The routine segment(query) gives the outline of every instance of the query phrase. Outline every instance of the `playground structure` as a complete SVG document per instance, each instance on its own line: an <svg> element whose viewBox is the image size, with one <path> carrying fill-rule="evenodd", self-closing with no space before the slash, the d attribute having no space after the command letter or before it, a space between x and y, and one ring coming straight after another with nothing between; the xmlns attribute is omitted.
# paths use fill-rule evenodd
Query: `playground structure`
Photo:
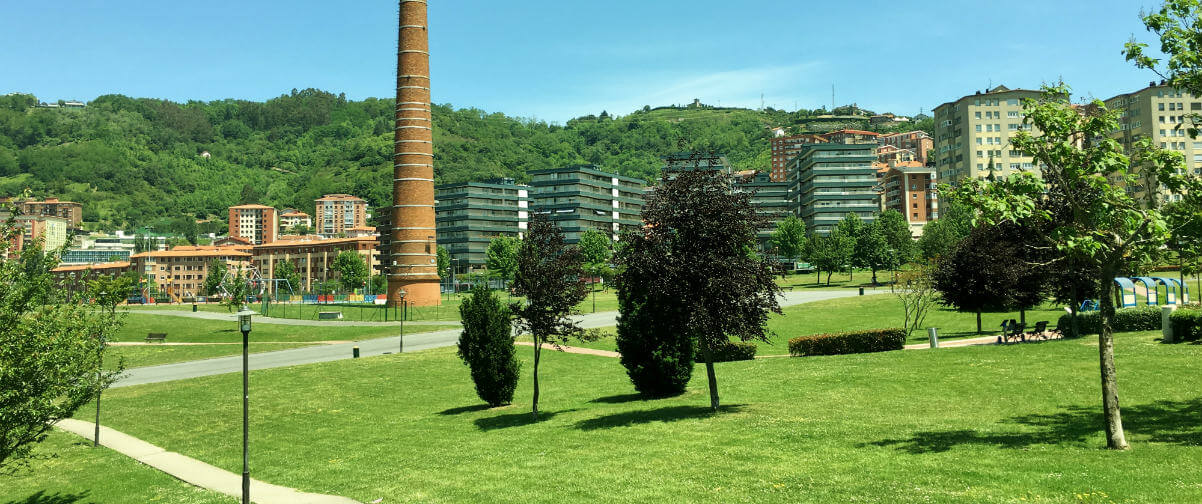
<svg viewBox="0 0 1202 504"><path fill-rule="evenodd" d="M1177 279L1165 277L1154 277L1141 276L1137 277L1116 277L1114 281L1116 285L1115 296L1116 306L1122 308L1139 306L1139 297L1143 296L1144 302L1148 306L1184 304L1190 302L1188 286Z"/></svg>

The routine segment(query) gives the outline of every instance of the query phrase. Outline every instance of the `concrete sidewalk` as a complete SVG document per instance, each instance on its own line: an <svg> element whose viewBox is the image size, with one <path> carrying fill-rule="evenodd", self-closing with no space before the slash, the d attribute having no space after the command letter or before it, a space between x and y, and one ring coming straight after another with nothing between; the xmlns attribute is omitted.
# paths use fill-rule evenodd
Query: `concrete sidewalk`
<svg viewBox="0 0 1202 504"><path fill-rule="evenodd" d="M102 445L195 486L235 497L241 497L242 476L177 453L170 452L141 440L101 425L100 441ZM356 501L345 497L300 492L294 489L270 484L252 478L250 484L250 495L253 502L264 504L360 504ZM90 439L94 438L94 423L65 418L56 425L60 429Z"/></svg>
<svg viewBox="0 0 1202 504"><path fill-rule="evenodd" d="M400 321L379 322L375 321L322 320L279 318L257 315L254 319L254 323L261 323L283 325L320 327L324 326L363 327L400 326ZM147 315L155 315L212 320L228 321L232 322L236 321L236 316L232 313L227 313L200 311L194 312L187 310L162 310L128 309L127 313ZM405 325L417 326L422 325L460 325L460 321L406 321Z"/></svg>

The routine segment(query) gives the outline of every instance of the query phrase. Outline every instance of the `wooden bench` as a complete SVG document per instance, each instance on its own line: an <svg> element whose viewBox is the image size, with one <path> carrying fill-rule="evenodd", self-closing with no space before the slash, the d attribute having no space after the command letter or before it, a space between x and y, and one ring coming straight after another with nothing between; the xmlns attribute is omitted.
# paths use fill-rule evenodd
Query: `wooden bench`
<svg viewBox="0 0 1202 504"><path fill-rule="evenodd" d="M148 334L145 340L147 342L157 341L160 342L165 342L166 337L166 333L148 333Z"/></svg>
<svg viewBox="0 0 1202 504"><path fill-rule="evenodd" d="M318 320L338 320L342 319L342 313L339 311L328 311L324 312L318 312Z"/></svg>

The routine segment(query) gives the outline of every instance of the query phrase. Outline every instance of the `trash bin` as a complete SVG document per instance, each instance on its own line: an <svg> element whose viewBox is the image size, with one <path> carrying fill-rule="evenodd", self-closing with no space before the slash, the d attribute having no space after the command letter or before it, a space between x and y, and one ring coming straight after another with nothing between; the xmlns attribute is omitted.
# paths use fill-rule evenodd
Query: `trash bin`
<svg viewBox="0 0 1202 504"><path fill-rule="evenodd" d="M198 304L194 303L192 305L192 312L197 312L197 305Z"/></svg>
<svg viewBox="0 0 1202 504"><path fill-rule="evenodd" d="M864 289L865 288L861 287L859 289L859 295L862 296L864 295Z"/></svg>

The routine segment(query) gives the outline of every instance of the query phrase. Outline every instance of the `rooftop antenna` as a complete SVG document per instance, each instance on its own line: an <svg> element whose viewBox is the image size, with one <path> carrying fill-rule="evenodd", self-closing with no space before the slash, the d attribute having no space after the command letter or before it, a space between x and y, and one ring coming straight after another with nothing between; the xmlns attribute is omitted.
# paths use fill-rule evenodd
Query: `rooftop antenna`
<svg viewBox="0 0 1202 504"><path fill-rule="evenodd" d="M761 111L764 110L764 95L765 94L761 93L761 105L760 109Z"/></svg>
<svg viewBox="0 0 1202 504"><path fill-rule="evenodd" d="M832 108L831 106L832 113L835 108L836 108L835 99L835 86L836 85L832 84Z"/></svg>

